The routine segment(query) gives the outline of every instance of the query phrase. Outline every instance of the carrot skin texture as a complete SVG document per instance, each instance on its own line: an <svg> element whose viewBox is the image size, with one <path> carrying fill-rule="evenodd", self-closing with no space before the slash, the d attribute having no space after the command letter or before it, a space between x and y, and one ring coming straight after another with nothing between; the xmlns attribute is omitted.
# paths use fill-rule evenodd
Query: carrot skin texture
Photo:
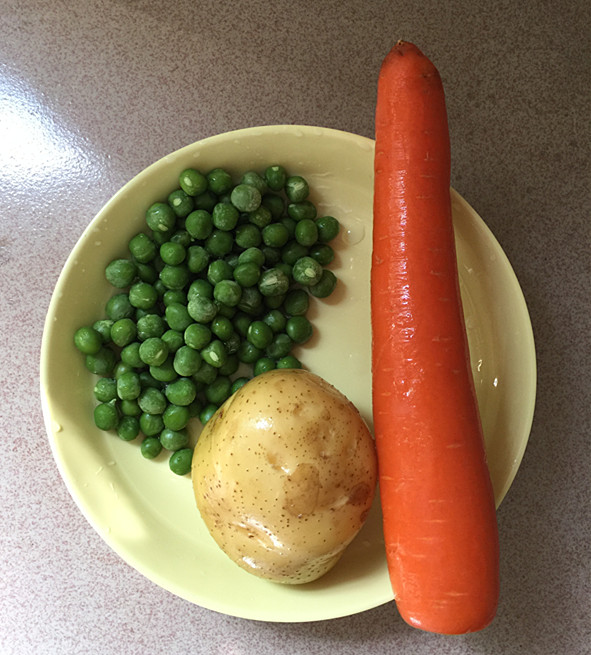
<svg viewBox="0 0 591 655"><path fill-rule="evenodd" d="M373 419L379 465L379 481L388 567L398 609L405 622L419 629L444 634L460 634L485 628L496 615L499 592L499 547L494 495L489 473L470 362L459 285L450 196L450 141L443 85L436 67L412 44L400 41L384 59L379 77L377 94L373 246L371 273L372 364Z"/></svg>

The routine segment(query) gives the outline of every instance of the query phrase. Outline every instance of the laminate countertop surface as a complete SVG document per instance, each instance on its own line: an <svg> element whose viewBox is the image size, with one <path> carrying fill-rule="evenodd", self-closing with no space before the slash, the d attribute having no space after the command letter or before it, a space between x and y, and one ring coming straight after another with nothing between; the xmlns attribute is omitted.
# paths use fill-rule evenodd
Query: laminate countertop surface
<svg viewBox="0 0 591 655"><path fill-rule="evenodd" d="M404 3L395 1L201 2L0 0L0 321L1 329L0 588L0 654L5 655L147 655L196 653L251 654L412 654L577 655L591 652L590 499L590 319L589 284L591 5L581 0L555 4L544 0ZM273 623L236 618L199 607L156 585L120 558L89 524L67 490L51 452L40 400L40 356L44 322L55 285L68 256L94 215L124 184L151 163L180 148L211 135L252 126L287 124L322 126L373 138L377 77L382 60L398 38L414 42L436 63L445 85L452 146L452 185L481 216L508 256L524 294L534 332L537 361L537 398L530 438L519 471L498 512L501 548L501 597L497 615L491 626L473 635L446 637L413 630L400 619L393 601L348 617L316 622Z"/></svg>

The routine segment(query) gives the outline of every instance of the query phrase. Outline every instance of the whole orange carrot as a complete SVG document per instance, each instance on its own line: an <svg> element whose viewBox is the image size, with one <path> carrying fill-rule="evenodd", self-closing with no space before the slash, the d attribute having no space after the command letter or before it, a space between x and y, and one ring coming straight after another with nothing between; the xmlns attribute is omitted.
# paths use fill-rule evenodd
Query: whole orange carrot
<svg viewBox="0 0 591 655"><path fill-rule="evenodd" d="M481 630L495 617L499 593L498 538L493 491L486 462L483 437L471 370L459 288L450 198L450 144L443 84L434 65L412 44L400 41L386 56L379 75L376 114L375 188L371 287L373 411L388 567L398 609L409 625L431 632L455 634Z"/></svg>

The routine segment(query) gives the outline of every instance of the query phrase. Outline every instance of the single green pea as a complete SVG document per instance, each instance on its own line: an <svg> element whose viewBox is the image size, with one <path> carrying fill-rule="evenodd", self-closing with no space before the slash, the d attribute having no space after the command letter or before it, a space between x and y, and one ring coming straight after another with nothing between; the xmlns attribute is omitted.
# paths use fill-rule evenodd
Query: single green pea
<svg viewBox="0 0 591 655"><path fill-rule="evenodd" d="M173 430L168 428L164 428L159 436L160 441L164 449L171 451L177 451L187 446L189 442L189 437L186 430Z"/></svg>
<svg viewBox="0 0 591 655"><path fill-rule="evenodd" d="M324 244L317 244L311 248L308 254L319 263L323 266L329 265L334 259L335 255L334 251L330 245Z"/></svg>
<svg viewBox="0 0 591 655"><path fill-rule="evenodd" d="M183 345L176 351L173 362L174 370L181 376L186 377L194 375L200 368L202 361L199 351L186 345Z"/></svg>
<svg viewBox="0 0 591 655"><path fill-rule="evenodd" d="M207 280L203 278L196 278L191 284L187 292L187 300L190 301L193 297L198 296L203 296L211 300L213 299L213 291L214 285Z"/></svg>
<svg viewBox="0 0 591 655"><path fill-rule="evenodd" d="M194 208L194 199L182 189L177 189L168 194L167 201L169 205L173 210L177 218L185 218Z"/></svg>
<svg viewBox="0 0 591 655"><path fill-rule="evenodd" d="M138 341L133 341L121 349L120 355L121 361L130 366L134 368L141 368L145 365L139 354L140 342Z"/></svg>
<svg viewBox="0 0 591 655"><path fill-rule="evenodd" d="M262 251L257 247L250 247L245 250L239 254L238 260L238 264L254 263L259 268L263 266L265 262L265 257Z"/></svg>
<svg viewBox="0 0 591 655"><path fill-rule="evenodd" d="M244 173L240 181L240 184L250 185L258 189L261 195L267 191L267 185L265 179L257 172L253 170L249 170Z"/></svg>
<svg viewBox="0 0 591 655"><path fill-rule="evenodd" d="M97 353L91 354L87 354L85 357L85 367L92 373L101 376L110 376L114 369L116 362L116 355L114 351L107 347L102 347Z"/></svg>
<svg viewBox="0 0 591 655"><path fill-rule="evenodd" d="M207 211L202 209L191 212L186 218L185 223L185 227L189 234L195 239L204 240L208 238L213 229L213 222L212 215Z"/></svg>
<svg viewBox="0 0 591 655"><path fill-rule="evenodd" d="M278 360L276 364L276 368L281 369L298 369L302 368L302 364L297 358L292 355L288 355Z"/></svg>
<svg viewBox="0 0 591 655"><path fill-rule="evenodd" d="M151 309L155 305L158 300L158 294L154 286L145 282L137 282L130 287L129 292L129 302L133 307L146 310Z"/></svg>
<svg viewBox="0 0 591 655"><path fill-rule="evenodd" d="M186 248L180 243L172 241L167 241L161 245L159 251L160 257L165 264L176 266L180 264L185 260L186 254Z"/></svg>
<svg viewBox="0 0 591 655"><path fill-rule="evenodd" d="M297 242L304 246L308 247L314 245L318 239L318 229L316 224L313 220L305 218L297 222L295 226L295 233L294 235Z"/></svg>
<svg viewBox="0 0 591 655"><path fill-rule="evenodd" d="M216 195L208 189L203 193L195 197L195 209L197 210L202 209L211 213L215 204L219 201Z"/></svg>
<svg viewBox="0 0 591 655"><path fill-rule="evenodd" d="M215 228L226 231L232 231L236 226L239 219L239 211L234 205L226 203L217 203L213 209L212 216L213 224Z"/></svg>
<svg viewBox="0 0 591 655"><path fill-rule="evenodd" d="M107 302L105 307L105 311L108 319L115 321L123 318L132 317L134 314L134 308L130 302L128 294L124 293L119 293L111 297Z"/></svg>
<svg viewBox="0 0 591 655"><path fill-rule="evenodd" d="M282 312L277 309L272 309L263 316L262 320L271 328L274 333L278 333L282 332L285 328L286 322L287 321L286 317Z"/></svg>
<svg viewBox="0 0 591 655"><path fill-rule="evenodd" d="M94 397L100 402L107 403L117 398L117 384L115 379L111 378L101 378L96 383L94 387Z"/></svg>
<svg viewBox="0 0 591 655"><path fill-rule="evenodd" d="M184 228L178 229L174 232L170 238L170 242L181 245L186 250L191 244L193 240L192 237L186 229L186 224Z"/></svg>
<svg viewBox="0 0 591 655"><path fill-rule="evenodd" d="M117 426L117 435L124 441L132 441L139 435L140 429L138 417L126 415L121 418Z"/></svg>
<svg viewBox="0 0 591 655"><path fill-rule="evenodd" d="M289 277L281 270L277 268L272 268L263 272L258 283L258 289L263 296L276 296L287 292L290 285Z"/></svg>
<svg viewBox="0 0 591 655"><path fill-rule="evenodd" d="M142 411L136 398L129 400L120 400L118 404L120 412L124 416L133 416L139 419L140 414L141 415Z"/></svg>
<svg viewBox="0 0 591 655"><path fill-rule="evenodd" d="M262 231L262 239L266 246L277 248L281 248L289 241L289 233L287 228L281 223L278 222L267 225Z"/></svg>
<svg viewBox="0 0 591 655"><path fill-rule="evenodd" d="M198 196L206 192L208 188L208 180L201 172L193 168L184 169L179 176L179 185L186 194L193 197Z"/></svg>
<svg viewBox="0 0 591 655"><path fill-rule="evenodd" d="M111 328L111 339L114 344L122 348L134 341L137 335L137 327L135 322L130 318L123 318L114 322Z"/></svg>
<svg viewBox="0 0 591 655"><path fill-rule="evenodd" d="M190 325L194 322L189 313L187 306L180 303L170 303L165 309L165 319L171 329L182 332Z"/></svg>
<svg viewBox="0 0 591 655"><path fill-rule="evenodd" d="M181 406L188 406L195 399L197 391L196 386L194 381L188 377L181 377L166 386L165 393L168 402Z"/></svg>
<svg viewBox="0 0 591 655"><path fill-rule="evenodd" d="M308 341L311 337L313 333L313 327L309 320L304 316L292 316L287 320L286 329L287 334L295 343L302 344Z"/></svg>
<svg viewBox="0 0 591 655"><path fill-rule="evenodd" d="M298 259L308 255L310 249L294 240L287 243L281 250L281 261L291 266L293 266Z"/></svg>
<svg viewBox="0 0 591 655"><path fill-rule="evenodd" d="M219 373L219 368L211 365L205 361L203 361L202 365L196 373L192 377L193 381L198 385L204 385L206 386L212 384L218 375Z"/></svg>
<svg viewBox="0 0 591 655"><path fill-rule="evenodd" d="M139 262L136 264L137 268L137 277L140 281L150 283L148 284L153 284L157 283L158 279L158 272L155 267L151 264L144 264Z"/></svg>
<svg viewBox="0 0 591 655"><path fill-rule="evenodd" d="M276 368L276 363L274 359L265 356L260 358L254 363L253 370L254 375L257 376Z"/></svg>
<svg viewBox="0 0 591 655"><path fill-rule="evenodd" d="M200 323L194 323L187 327L184 333L184 338L186 345L196 350L200 350L206 346L211 340L212 333L210 329L207 325Z"/></svg>
<svg viewBox="0 0 591 655"><path fill-rule="evenodd" d="M116 382L117 386L117 394L120 399L125 400L132 400L139 397L141 390L140 376L136 372L128 371L118 377Z"/></svg>
<svg viewBox="0 0 591 655"><path fill-rule="evenodd" d="M142 390L138 398L138 402L140 407L144 413L158 415L163 413L167 405L167 399L164 393L160 390L154 387L149 387Z"/></svg>
<svg viewBox="0 0 591 655"><path fill-rule="evenodd" d="M243 377L236 378L232 383L231 390L231 394L235 393L245 385L249 380L249 378L245 376L241 376Z"/></svg>
<svg viewBox="0 0 591 655"><path fill-rule="evenodd" d="M192 317L194 321L205 324L209 323L215 316L217 312L217 308L214 302L205 296L197 295L190 299L187 307L189 315Z"/></svg>
<svg viewBox="0 0 591 655"><path fill-rule="evenodd" d="M291 351L294 345L294 342L288 334L284 333L279 333L274 336L270 344L265 348L266 355L274 360L277 360L288 355Z"/></svg>
<svg viewBox="0 0 591 655"><path fill-rule="evenodd" d="M159 274L160 279L167 289L182 289L189 281L189 271L188 266L184 263L179 265L173 265L165 264Z"/></svg>
<svg viewBox="0 0 591 655"><path fill-rule="evenodd" d="M262 240L261 230L255 224L243 224L238 226L235 232L235 239L236 245L243 249L256 248L261 244Z"/></svg>
<svg viewBox="0 0 591 655"><path fill-rule="evenodd" d="M233 270L231 265L226 261L222 259L217 259L210 263L207 272L207 280L211 285L215 285L222 280L228 280L233 278Z"/></svg>
<svg viewBox="0 0 591 655"><path fill-rule="evenodd" d="M233 276L236 282L242 287L251 287L257 284L261 274L261 271L259 266L253 262L245 262L247 263L238 264L233 270Z"/></svg>
<svg viewBox="0 0 591 655"><path fill-rule="evenodd" d="M139 424L141 432L148 437L154 437L160 434L164 428L164 424L162 414L152 414L144 412L139 416Z"/></svg>
<svg viewBox="0 0 591 655"><path fill-rule="evenodd" d="M316 223L318 229L319 239L322 243L326 243L336 238L340 230L340 224L338 220L332 216L324 216L317 218Z"/></svg>
<svg viewBox="0 0 591 655"><path fill-rule="evenodd" d="M253 316L260 314L263 308L263 296L257 285L252 287L243 288L241 297L239 302L237 308L248 315Z"/></svg>
<svg viewBox="0 0 591 655"><path fill-rule="evenodd" d="M266 168L264 172L264 178L268 187L273 191L278 192L284 189L288 177L286 169L281 165L272 165Z"/></svg>
<svg viewBox="0 0 591 655"><path fill-rule="evenodd" d="M116 428L119 420L119 416L115 404L111 402L112 403L99 403L94 409L94 420L95 424L99 429L107 431L112 430Z"/></svg>
<svg viewBox="0 0 591 655"><path fill-rule="evenodd" d="M310 297L305 289L291 289L286 296L283 302L283 308L286 314L293 316L303 316L307 312L310 305Z"/></svg>
<svg viewBox="0 0 591 655"><path fill-rule="evenodd" d="M100 351L103 346L103 340L100 333L92 327L88 326L84 326L77 329L74 335L74 346L82 353L88 355L95 355Z"/></svg>
<svg viewBox="0 0 591 655"><path fill-rule="evenodd" d="M170 430L177 431L184 429L190 420L190 411L188 407L176 405L171 403L166 408L162 416L165 428Z"/></svg>
<svg viewBox="0 0 591 655"><path fill-rule="evenodd" d="M310 287L318 283L322 276L323 268L316 260L309 256L305 256L297 260L293 266L292 271L293 279L298 283L306 287Z"/></svg>
<svg viewBox="0 0 591 655"><path fill-rule="evenodd" d="M217 410L218 406L212 403L207 403L199 415L199 419L204 426L213 416Z"/></svg>
<svg viewBox="0 0 591 655"><path fill-rule="evenodd" d="M315 284L309 287L310 294L319 298L325 298L332 294L337 284L337 279L334 273L328 269L324 269L320 280Z"/></svg>
<svg viewBox="0 0 591 655"><path fill-rule="evenodd" d="M220 258L223 257L231 252L234 244L233 233L215 228L205 242L205 248L211 256Z"/></svg>
<svg viewBox="0 0 591 655"><path fill-rule="evenodd" d="M177 475L181 476L189 474L191 470L192 459L193 455L193 449L189 448L181 448L172 454L169 459L169 467L171 471Z"/></svg>
<svg viewBox="0 0 591 655"><path fill-rule="evenodd" d="M285 202L283 198L279 195L274 193L267 193L263 195L261 202L261 206L262 206L269 210L273 219L278 219L282 217L285 211Z"/></svg>
<svg viewBox="0 0 591 655"><path fill-rule="evenodd" d="M154 337L161 337L168 327L163 317L155 313L148 313L139 317L136 322L137 332L137 337L139 341L144 341L149 338Z"/></svg>
<svg viewBox="0 0 591 655"><path fill-rule="evenodd" d="M223 341L228 340L234 331L234 327L230 318L217 315L211 323L210 328L214 335Z"/></svg>
<svg viewBox="0 0 591 655"><path fill-rule="evenodd" d="M304 177L297 175L289 176L285 183L285 194L292 203L298 203L306 200L309 194L309 185Z"/></svg>
<svg viewBox="0 0 591 655"><path fill-rule="evenodd" d="M132 260L126 259L117 259L110 262L105 269L105 276L108 282L113 286L119 288L125 288L131 285L135 278L138 272L137 266Z"/></svg>
<svg viewBox="0 0 591 655"><path fill-rule="evenodd" d="M122 362L124 361L118 360L114 368L112 376L116 381L123 375L134 370L129 364Z"/></svg>
<svg viewBox="0 0 591 655"><path fill-rule="evenodd" d="M161 365L149 365L149 372L154 379L162 383L168 383L174 381L178 376L178 375L174 367L174 356L169 355Z"/></svg>
<svg viewBox="0 0 591 655"><path fill-rule="evenodd" d="M129 251L134 260L137 262L145 264L151 262L156 257L158 250L156 245L150 237L144 233L138 233L129 241L128 246Z"/></svg>
<svg viewBox="0 0 591 655"><path fill-rule="evenodd" d="M231 202L240 212L250 212L255 210L260 206L262 198L261 192L257 187L250 184L239 184L231 191Z"/></svg>
<svg viewBox="0 0 591 655"><path fill-rule="evenodd" d="M317 215L317 211L315 205L311 202L307 200L299 202L293 202L288 204L287 209L288 216L297 221L305 219L315 219Z"/></svg>
<svg viewBox="0 0 591 655"><path fill-rule="evenodd" d="M176 216L172 208L167 203L157 202L150 206L146 212L146 222L149 228L155 233L161 232L166 232L174 228L176 221Z"/></svg>
<svg viewBox="0 0 591 655"><path fill-rule="evenodd" d="M140 357L144 363L150 366L159 366L164 363L168 355L168 348L165 342L160 337L149 337L140 344L139 353Z"/></svg>
<svg viewBox="0 0 591 655"><path fill-rule="evenodd" d="M218 340L213 340L201 350L201 355L203 360L210 365L216 368L219 368L225 364L228 354L222 341Z"/></svg>
<svg viewBox="0 0 591 655"><path fill-rule="evenodd" d="M232 383L229 376L219 375L213 383L206 388L205 393L206 400L211 403L221 406L224 402L231 394L231 389Z"/></svg>
<svg viewBox="0 0 591 655"><path fill-rule="evenodd" d="M182 305L185 305L187 301L187 295L185 291L181 289L166 289L163 294L162 299L164 306L167 307L174 303L178 303Z"/></svg>
<svg viewBox="0 0 591 655"><path fill-rule="evenodd" d="M215 284L214 291L214 299L224 305L231 307L238 305L242 295L242 288L235 280L224 279Z"/></svg>
<svg viewBox="0 0 591 655"><path fill-rule="evenodd" d="M162 446L158 438L154 436L147 436L142 442L140 449L142 456L147 459L153 459L159 455L162 450Z"/></svg>
<svg viewBox="0 0 591 655"><path fill-rule="evenodd" d="M197 274L205 270L209 264L210 260L210 255L204 247L199 245L192 245L187 250L187 256L185 262L190 273Z"/></svg>
<svg viewBox="0 0 591 655"><path fill-rule="evenodd" d="M240 361L246 364L254 364L259 358L263 356L264 352L260 349L255 346L249 341L243 341L240 345L238 350L237 355Z"/></svg>
<svg viewBox="0 0 591 655"><path fill-rule="evenodd" d="M110 319L99 319L93 323L92 327L100 336L102 343L105 344L110 342L110 331L114 321Z"/></svg>
<svg viewBox="0 0 591 655"><path fill-rule="evenodd" d="M232 176L225 170L221 168L215 168L208 173L206 177L211 191L218 196L221 196L230 192L233 186Z"/></svg>
<svg viewBox="0 0 591 655"><path fill-rule="evenodd" d="M250 343L263 351L271 342L273 338L273 331L263 320L256 320L251 323L248 329L247 338Z"/></svg>
<svg viewBox="0 0 591 655"><path fill-rule="evenodd" d="M272 222L273 218L270 210L262 205L260 205L257 209L247 213L248 221L260 229L264 228Z"/></svg>

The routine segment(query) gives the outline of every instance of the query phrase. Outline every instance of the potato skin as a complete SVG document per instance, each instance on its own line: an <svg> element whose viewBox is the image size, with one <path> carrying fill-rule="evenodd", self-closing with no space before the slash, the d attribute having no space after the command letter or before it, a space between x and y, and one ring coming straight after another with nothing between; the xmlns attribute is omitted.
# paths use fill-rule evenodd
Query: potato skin
<svg viewBox="0 0 591 655"><path fill-rule="evenodd" d="M365 522L375 494L377 475L377 461L372 436L355 406L325 380L303 369L270 371L252 379L224 404L206 425L195 447L192 465L192 481L198 509L213 538L232 560L250 573L276 582L298 584L314 581L332 568Z"/></svg>

